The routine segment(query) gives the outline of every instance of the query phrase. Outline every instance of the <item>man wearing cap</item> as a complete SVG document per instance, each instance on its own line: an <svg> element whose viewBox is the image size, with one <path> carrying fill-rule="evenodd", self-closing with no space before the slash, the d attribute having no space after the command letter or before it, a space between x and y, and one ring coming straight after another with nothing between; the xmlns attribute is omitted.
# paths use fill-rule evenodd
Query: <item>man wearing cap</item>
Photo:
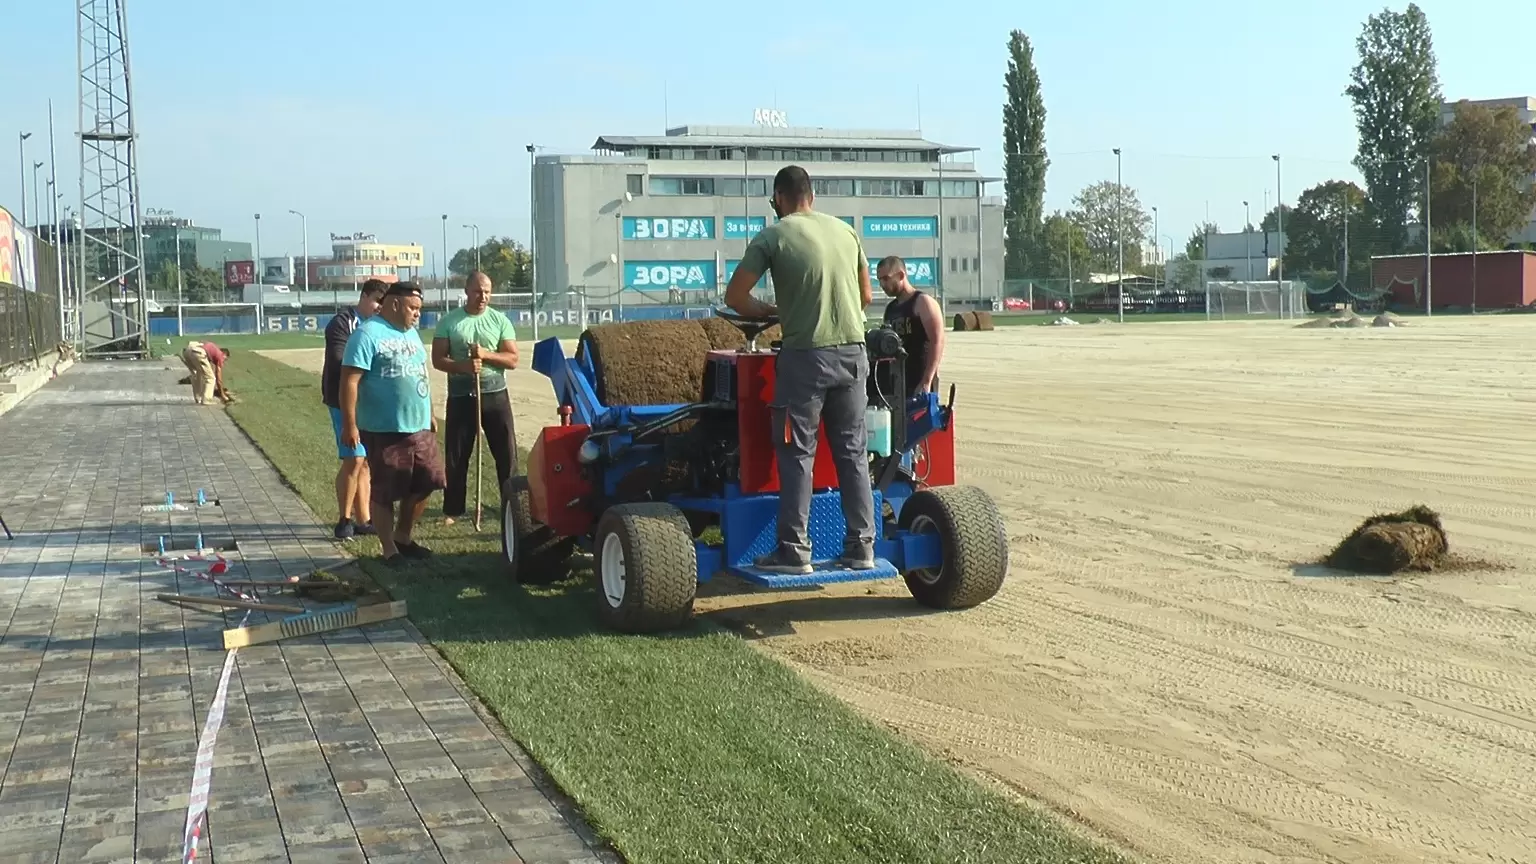
<svg viewBox="0 0 1536 864"><path fill-rule="evenodd" d="M366 447L374 521L386 564L431 557L431 551L412 540L412 532L424 512L428 496L447 485L432 412L428 371L430 357L416 329L422 306L422 289L414 282L400 282L389 287L376 315L361 322L349 338L343 355L340 397L344 447ZM397 522L393 508L396 502L401 505Z"/></svg>
<svg viewBox="0 0 1536 864"><path fill-rule="evenodd" d="M371 535L376 533L371 521L369 476L366 459L366 448L360 443L355 447L346 446L342 440L343 424L340 400L340 383L345 349L349 338L361 322L374 315L389 285L378 278L371 278L362 284L356 306L338 311L325 329L325 354L321 380L322 400L331 414L339 464L334 483L338 506L338 520L334 528L334 537L344 540L359 534Z"/></svg>

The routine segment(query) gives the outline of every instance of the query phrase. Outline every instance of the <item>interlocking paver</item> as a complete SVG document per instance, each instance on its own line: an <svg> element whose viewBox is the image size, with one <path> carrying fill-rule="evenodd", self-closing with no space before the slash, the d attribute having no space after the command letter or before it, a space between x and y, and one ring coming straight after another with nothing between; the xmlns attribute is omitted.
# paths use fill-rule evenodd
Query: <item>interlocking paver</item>
<svg viewBox="0 0 1536 864"><path fill-rule="evenodd" d="M239 549L228 553L233 579L270 579L344 565L349 557L221 410L192 406L173 361L78 364L0 419L0 506L17 539L0 542L0 856L4 861L91 862L170 860L179 857L198 738L215 695L224 661L221 633L245 614L185 609L155 600L161 592L216 596L213 585L157 564L158 539L236 539ZM617 862L520 749L489 723L456 675L407 620L242 648L229 684L199 862L279 861L302 862ZM199 487L220 505L167 513L143 511L173 491L178 502L193 503ZM275 619L254 613L248 625Z"/></svg>

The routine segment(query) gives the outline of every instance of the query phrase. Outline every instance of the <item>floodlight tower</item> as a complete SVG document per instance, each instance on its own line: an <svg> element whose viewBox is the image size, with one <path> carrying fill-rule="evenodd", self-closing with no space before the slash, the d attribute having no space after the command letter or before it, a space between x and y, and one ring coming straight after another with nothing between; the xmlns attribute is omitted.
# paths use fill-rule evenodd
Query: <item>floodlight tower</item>
<svg viewBox="0 0 1536 864"><path fill-rule="evenodd" d="M80 229L75 236L82 277L72 320L78 322L72 335L81 358L144 357L148 351L148 325L141 216L126 18L126 0L77 0L78 126L80 149Z"/></svg>

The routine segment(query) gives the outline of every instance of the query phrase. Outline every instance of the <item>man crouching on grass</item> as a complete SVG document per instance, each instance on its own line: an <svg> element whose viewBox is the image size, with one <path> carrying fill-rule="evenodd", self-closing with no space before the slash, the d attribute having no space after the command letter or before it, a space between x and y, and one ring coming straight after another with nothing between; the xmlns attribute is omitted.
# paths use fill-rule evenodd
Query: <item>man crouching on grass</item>
<svg viewBox="0 0 1536 864"><path fill-rule="evenodd" d="M427 498L447 485L432 412L428 375L429 355L415 328L422 308L422 290L415 283L403 282L390 286L374 316L361 322L348 340L344 354L340 396L344 446L364 445L369 469L374 520L386 564L430 557L430 550L412 541L412 532L425 509ZM401 502L397 523L394 514L394 503Z"/></svg>

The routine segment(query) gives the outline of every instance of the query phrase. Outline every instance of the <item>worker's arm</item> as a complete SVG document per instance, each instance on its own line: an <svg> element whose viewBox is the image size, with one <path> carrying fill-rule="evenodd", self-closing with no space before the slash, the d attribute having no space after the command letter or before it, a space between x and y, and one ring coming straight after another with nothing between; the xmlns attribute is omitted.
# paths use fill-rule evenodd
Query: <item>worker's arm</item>
<svg viewBox="0 0 1536 864"><path fill-rule="evenodd" d="M215 391L223 398L227 398L227 391L223 374L224 362L213 364L215 383Z"/></svg>
<svg viewBox="0 0 1536 864"><path fill-rule="evenodd" d="M462 361L457 361L450 359L450 344L447 337L435 337L432 341L431 355L433 368L446 374L474 375L479 373L479 361L472 358Z"/></svg>
<svg viewBox="0 0 1536 864"><path fill-rule="evenodd" d="M932 385L938 370L945 346L945 332L940 308L936 299L929 295L923 295L916 312L929 337L929 347L923 374L921 380L914 388L915 393L927 393Z"/></svg>
<svg viewBox="0 0 1536 864"><path fill-rule="evenodd" d="M364 370L355 367L347 366L341 370L338 395L342 420L342 442L345 446L353 448L358 446L360 435L356 418L356 412L359 382Z"/></svg>
<svg viewBox="0 0 1536 864"><path fill-rule="evenodd" d="M873 300L873 292L867 258L861 252L860 256L859 279L861 309L867 309Z"/></svg>
<svg viewBox="0 0 1536 864"><path fill-rule="evenodd" d="M478 357L484 364L507 370L515 369L519 360L518 348L515 339L503 338L496 351L489 351L474 343L470 347L472 357Z"/></svg>
<svg viewBox="0 0 1536 864"><path fill-rule="evenodd" d="M766 230L756 235L745 251L743 256L727 285L724 300L726 306L746 318L762 318L778 315L777 307L753 297L751 292L769 266L771 256L765 236L771 233Z"/></svg>

